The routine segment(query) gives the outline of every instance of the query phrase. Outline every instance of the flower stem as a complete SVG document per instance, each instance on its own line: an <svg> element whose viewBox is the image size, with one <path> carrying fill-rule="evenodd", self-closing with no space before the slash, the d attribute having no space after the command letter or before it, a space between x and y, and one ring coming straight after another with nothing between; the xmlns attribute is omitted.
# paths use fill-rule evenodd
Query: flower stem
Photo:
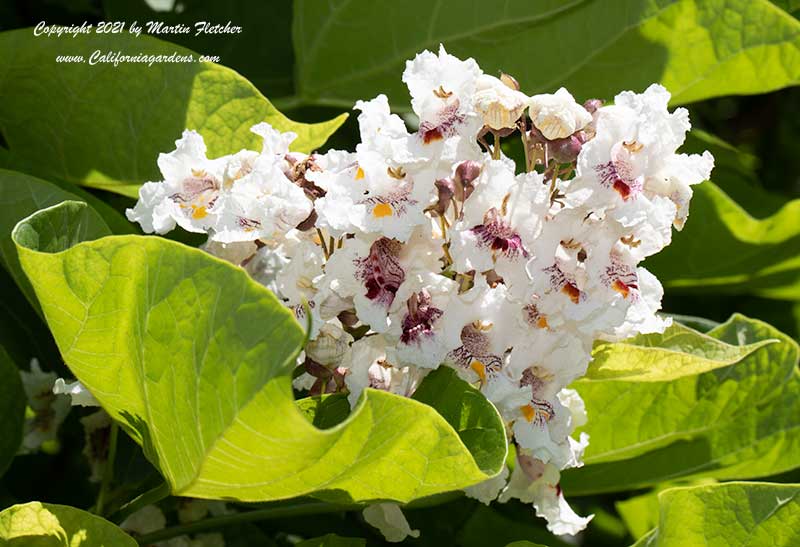
<svg viewBox="0 0 800 547"><path fill-rule="evenodd" d="M519 129L524 150L525 168L526 173L531 171L530 146L527 131L526 115L524 113L519 122Z"/></svg>
<svg viewBox="0 0 800 547"><path fill-rule="evenodd" d="M209 530L214 530L235 524L287 517L347 511L359 508L359 505L344 505L313 501L307 501L288 505L268 507L251 511L213 517L199 521L175 526L156 531L136 538L140 545L148 545L186 534L192 534Z"/></svg>
<svg viewBox="0 0 800 547"><path fill-rule="evenodd" d="M499 160L501 156L500 155L501 150L500 147L500 137L497 132L493 132L494 138L494 143L492 151L492 159Z"/></svg>
<svg viewBox="0 0 800 547"><path fill-rule="evenodd" d="M110 428L108 453L100 487L96 500L94 512L102 517L109 488L112 482L113 478L119 427L116 421L112 420Z"/></svg>
<svg viewBox="0 0 800 547"><path fill-rule="evenodd" d="M326 242L325 236L319 228L316 228L316 232L320 242L326 261L330 258L330 253L327 247Z"/></svg>

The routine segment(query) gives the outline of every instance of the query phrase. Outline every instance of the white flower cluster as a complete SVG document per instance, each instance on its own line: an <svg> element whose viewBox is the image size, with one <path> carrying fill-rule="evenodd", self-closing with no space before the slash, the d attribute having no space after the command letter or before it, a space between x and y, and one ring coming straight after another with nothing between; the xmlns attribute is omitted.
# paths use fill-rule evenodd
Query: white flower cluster
<svg viewBox="0 0 800 547"><path fill-rule="evenodd" d="M365 386L409 396L430 370L449 365L494 403L512 431L519 461L507 482L509 471L467 492L482 500L518 498L532 503L557 534L577 534L589 521L571 512L558 486L560 470L580 465L588 435L570 436L586 419L582 400L568 385L585 374L593 342L662 331L668 323L657 315L663 291L657 279L637 264L670 243L672 227L681 228L687 215L692 185L709 178L713 157L675 154L690 126L686 110L667 111L669 92L655 84L641 94L622 92L608 107L595 100L580 106L563 87L554 94L526 96L512 77L485 75L473 59L462 61L440 48L438 55L427 50L408 63L403 75L419 125L414 133L390 109L386 96L356 103L361 141L353 152L335 150L309 156L288 151L295 134L281 134L263 123L252 129L265 139L261 154L245 150L219 159L207 159L201 135L186 130L175 151L158 157L164 181L144 184L136 207L127 214L148 232L166 233L175 226L210 234L205 250L247 268L252 276L273 290L301 319L309 308L314 326L295 386L317 392L347 391L354 406ZM501 152L500 141L515 134L522 139L526 162L520 166Z"/></svg>

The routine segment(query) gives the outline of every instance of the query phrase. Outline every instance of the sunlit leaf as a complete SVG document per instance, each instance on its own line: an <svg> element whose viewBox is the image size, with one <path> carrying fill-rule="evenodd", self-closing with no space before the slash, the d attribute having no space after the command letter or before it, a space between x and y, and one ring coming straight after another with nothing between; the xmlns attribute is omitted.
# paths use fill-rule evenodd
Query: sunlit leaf
<svg viewBox="0 0 800 547"><path fill-rule="evenodd" d="M590 434L591 442L585 456L586 467L565 472L562 484L568 495L632 489L686 477L706 476L721 479L762 477L795 468L800 460L800 380L797 368L799 350L795 341L767 324L740 316L736 316L707 333L709 337L743 347L760 341L775 340L725 367L665 382L642 382L622 380L579 381L574 384L586 402L589 421L584 430ZM692 350L700 354L702 345Z"/></svg>
<svg viewBox="0 0 800 547"><path fill-rule="evenodd" d="M715 485L669 489L659 494L658 499L660 509L658 527L635 543L637 547L682 547L693 545L717 547L768 545L772 547L793 547L800 542L800 485L785 484L735 482Z"/></svg>
<svg viewBox="0 0 800 547"><path fill-rule="evenodd" d="M246 79L224 66L197 62L198 56L189 50L147 36L94 34L56 38L35 37L29 28L0 34L0 54L6 59L0 72L0 127L16 167L44 177L52 176L66 181L134 196L143 182L161 179L156 164L157 154L174 149L174 142L185 128L197 130L205 139L210 157L236 152L243 148L260 149L260 139L249 130L252 125L264 121L283 131L295 131L298 135L292 149L307 152L322 145L343 122L346 115L318 124L304 124L291 121L282 114ZM130 55L194 56L195 62L159 62L152 64L131 62L90 64L95 51L99 55L121 53ZM85 62L55 62L58 55L81 55Z"/></svg>
<svg viewBox="0 0 800 547"><path fill-rule="evenodd" d="M21 173L0 169L0 263L10 274L28 299L34 306L38 306L31 286L20 267L16 249L11 238L11 231L16 223L38 210L68 200L77 200L79 197L49 182ZM92 239L112 233L106 222L93 208L87 208L81 228L84 232L83 239Z"/></svg>
<svg viewBox="0 0 800 547"><path fill-rule="evenodd" d="M137 542L113 524L97 516L70 506L31 502L10 507L0 513L0 539L4 540L3 544L14 547L137 547Z"/></svg>
<svg viewBox="0 0 800 547"><path fill-rule="evenodd" d="M175 495L260 501L293 497L313 492L333 500L394 500L402 502L475 484L499 472L507 453L504 434L491 454L481 441L479 453L473 455L450 424L430 406L386 392L368 390L346 421L325 431L315 428L293 402L290 375L305 335L291 312L241 269L181 244L155 237L119 236L82 243L76 228L87 209L83 203L67 202L36 213L13 230L22 265L32 283L67 366L143 447L148 458L162 471ZM472 415L482 427L505 431L495 408L482 397L462 397L461 415ZM462 381L461 390L474 389Z"/></svg>

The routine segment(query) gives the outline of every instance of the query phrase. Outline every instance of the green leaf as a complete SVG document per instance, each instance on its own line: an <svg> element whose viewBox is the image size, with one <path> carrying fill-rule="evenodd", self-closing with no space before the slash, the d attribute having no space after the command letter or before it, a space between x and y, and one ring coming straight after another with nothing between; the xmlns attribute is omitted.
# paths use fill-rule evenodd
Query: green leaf
<svg viewBox="0 0 800 547"><path fill-rule="evenodd" d="M493 10L474 0L443 3L420 0L402 1L338 0L321 4L310 0L295 2L293 33L297 66L297 88L300 99L306 102L348 106L358 99L386 92L394 109L408 109L408 94L400 79L405 61L424 49L437 49L440 43L456 56L476 58L486 73L495 74L502 70L516 77L527 94L552 91L563 85L582 100L592 97L612 98L621 89L641 90L651 83L662 82L673 94L673 103L685 103L722 95L761 93L796 84L800 78L800 23L765 0L628 0L611 2L546 0L513 3ZM379 29L385 39L375 40L375 29Z"/></svg>
<svg viewBox="0 0 800 547"><path fill-rule="evenodd" d="M291 33L292 2L220 2L216 0L199 0L173 5L171 11L156 11L144 0L102 0L106 21L159 21L167 25L184 24L193 25L197 22L205 21L224 25L226 21L241 28L239 33L222 37L218 34L161 34L162 38L203 54L220 56L220 62L242 74L263 92L275 97L292 94L293 88L292 80L293 60ZM255 53L269 51L268 55Z"/></svg>
<svg viewBox="0 0 800 547"><path fill-rule="evenodd" d="M671 484L660 485L648 492L620 501L615 502L615 508L624 522L630 533L635 538L642 538L658 526L659 510L658 495L665 490L678 486L688 486L685 484L669 483ZM717 484L712 480L706 478L688 485L689 486L703 486L709 484Z"/></svg>
<svg viewBox="0 0 800 547"><path fill-rule="evenodd" d="M674 323L661 334L640 335L622 342L614 343L600 343L593 350L593 358L583 382L603 381L636 382L667 382L688 376L692 376L736 363L766 345L778 341L769 339L742 346L729 344L704 334L678 323Z"/></svg>
<svg viewBox="0 0 800 547"><path fill-rule="evenodd" d="M636 546L665 547L683 547L693 545L712 547L751 546L792 547L800 544L800 485L789 484L732 482L723 484L695 487L673 488L662 492L658 497L660 509L658 528L637 542Z"/></svg>
<svg viewBox="0 0 800 547"><path fill-rule="evenodd" d="M692 201L690 218L682 232L674 234L672 244L662 252L648 259L644 265L660 278L666 289L701 293L712 291L735 293L752 293L772 298L800 300L800 222L800 199L790 201L774 214L765 218L756 219L711 182L705 182L697 187Z"/></svg>
<svg viewBox="0 0 800 547"><path fill-rule="evenodd" d="M249 130L252 125L264 121L283 131L294 131L299 135L291 148L308 152L321 146L346 118L344 114L330 121L317 124L304 124L291 121L282 114L250 83L234 71L219 65L197 62L198 55L179 46L145 36L94 34L59 38L35 37L29 28L0 34L0 54L6 60L0 70L0 128L16 165L21 165L32 173L136 197L140 185L147 180L161 180L156 164L157 154L171 150L185 128L197 130L205 138L210 158L244 149L260 149L260 139ZM82 55L88 61L95 51L128 54L194 56L195 62L142 64L129 62L120 64L56 63L57 55Z"/></svg>
<svg viewBox="0 0 800 547"><path fill-rule="evenodd" d="M10 274L33 306L38 309L38 304L30 284L21 269L14 244L11 238L11 231L17 222L38 210L68 200L77 200L79 197L43 180L21 173L0 169L0 263ZM84 239L94 239L111 233L107 224L93 208L86 208L83 214L83 222L82 226Z"/></svg>
<svg viewBox="0 0 800 547"><path fill-rule="evenodd" d="M800 378L796 369L800 350L792 339L763 322L736 315L707 334L711 338L744 347L764 340L775 340L728 366L664 382L608 381L578 381L574 385L586 402L589 421L584 429L592 438L585 457L586 467L565 472L562 484L568 495L576 495L633 489L680 478L705 476L720 479L753 478L779 473L796 467L800 459Z"/></svg>
<svg viewBox="0 0 800 547"><path fill-rule="evenodd" d="M499 472L505 457L505 438L495 459L471 454L451 425L430 406L382 391L368 390L347 420L331 429L317 430L293 402L290 376L305 335L293 316L270 292L247 276L243 270L197 250L158 237L116 236L74 245L69 221L86 207L81 203L67 202L35 214L16 226L14 235L23 269L31 280L65 362L115 419L123 424L165 476L174 495L259 501L289 498L313 492L329 499L360 501L384 499L402 502L475 484ZM466 415L490 414L502 430L496 410L487 402L466 397L461 412ZM480 416L483 425L492 419Z"/></svg>
<svg viewBox="0 0 800 547"><path fill-rule="evenodd" d="M435 408L457 432L462 441L472 454L481 469L491 469L495 462L505 460L507 451L504 423L497 412L491 412L487 406L485 397L477 389L467 387L452 368L441 367L429 374L415 391L413 398Z"/></svg>
<svg viewBox="0 0 800 547"><path fill-rule="evenodd" d="M84 511L69 506L31 502L14 506L0 512L0 538L7 541L3 544L11 547L137 547L137 542L110 522Z"/></svg>
<svg viewBox="0 0 800 547"><path fill-rule="evenodd" d="M701 154L707 150L714 156L713 183L735 202L746 204L750 214L758 219L770 216L779 210L787 201L786 196L768 191L763 184L759 173L763 168L761 160L756 156L713 135L693 127L686 135L686 139L679 151L688 154ZM705 193L704 185L695 186L694 191ZM697 114L692 113L693 119L697 117L702 118L702 113ZM704 223L709 219L704 219L697 222Z"/></svg>
<svg viewBox="0 0 800 547"><path fill-rule="evenodd" d="M524 540L522 541L517 541L507 544L506 547L547 547L543 545Z"/></svg>
<svg viewBox="0 0 800 547"><path fill-rule="evenodd" d="M13 361L4 348L0 345L0 417L3 417L0 421L0 477L4 474L19 449L23 434L24 415L26 404L26 399L17 365Z"/></svg>
<svg viewBox="0 0 800 547"><path fill-rule="evenodd" d="M362 538L341 537L334 534L327 534L327 535L306 540L296 544L296 547L364 547L366 544L366 540Z"/></svg>
<svg viewBox="0 0 800 547"><path fill-rule="evenodd" d="M658 501L658 491L656 490L621 501L615 503L615 508L624 521L631 534L635 538L641 538L647 535L658 523L658 514L659 510Z"/></svg>

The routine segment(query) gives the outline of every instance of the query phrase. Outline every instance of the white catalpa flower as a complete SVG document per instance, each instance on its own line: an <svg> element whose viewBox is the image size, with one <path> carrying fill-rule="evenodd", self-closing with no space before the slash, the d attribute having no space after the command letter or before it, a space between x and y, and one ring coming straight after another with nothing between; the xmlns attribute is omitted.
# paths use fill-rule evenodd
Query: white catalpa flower
<svg viewBox="0 0 800 547"><path fill-rule="evenodd" d="M177 224L188 231L210 234L212 240L222 243L267 239L281 235L301 222L311 214L312 204L303 191L285 176L283 162L289 144L297 135L290 133L281 134L263 122L251 129L264 138L262 153L245 150L233 155L208 160L204 140L196 131L185 131L176 144L176 151L159 155L158 164L164 178L163 182L148 182L140 190L140 198L135 207L126 212L128 219L140 223L145 232L167 233Z"/></svg>
<svg viewBox="0 0 800 547"><path fill-rule="evenodd" d="M473 105L477 113L481 115L485 125L494 130L499 130L515 127L524 110L528 106L529 98L518 90L517 86L511 87L515 82L510 81L506 75L505 81L485 74L477 78L476 91L473 97Z"/></svg>
<svg viewBox="0 0 800 547"><path fill-rule="evenodd" d="M563 389L554 397L546 399L535 393L528 404L520 407L520 417L514 422L513 431L519 446L529 454L544 463L551 463L559 469L582 466L582 455L588 443L588 436L583 432L577 442L569 436L577 427L586 423L586 414L583 402L574 390Z"/></svg>
<svg viewBox="0 0 800 547"><path fill-rule="evenodd" d="M213 240L225 243L263 239L267 240L281 237L308 217L313 206L303 190L286 176L285 158L289 143L297 137L291 132L281 133L262 121L250 130L264 138L260 155L246 150L232 156L226 167L225 191L222 196L222 213L212 235Z"/></svg>
<svg viewBox="0 0 800 547"><path fill-rule="evenodd" d="M185 130L180 140L176 140L176 149L171 153L159 155L158 166L164 178L163 182L148 182L143 185L139 194L140 198L134 208L126 211L127 218L134 222L138 222L146 233L165 233L172 230L177 224L187 231L203 233L213 229L217 222L219 213L218 200L224 182L225 170L227 161L223 158L214 160L207 159L206 146L201 135L195 131Z"/></svg>
<svg viewBox="0 0 800 547"><path fill-rule="evenodd" d="M70 410L70 398L65 395L54 394L53 388L57 378L55 373L42 371L38 361L35 357L30 363L30 371L20 370L23 387L27 399L27 403L32 412L32 416L26 418L24 426L24 434L20 451L24 453L34 452L40 449L42 445L56 440L58 428L63 422Z"/></svg>
<svg viewBox="0 0 800 547"><path fill-rule="evenodd" d="M584 517L578 516L567 503L559 486L560 474L558 469L554 465L546 464L529 456L518 455L517 464L512 473L507 487L500 495L498 499L502 504L510 499L518 499L524 503L532 503L536 511L536 515L546 519L548 530L557 535L574 535L586 528L594 516Z"/></svg>
<svg viewBox="0 0 800 547"><path fill-rule="evenodd" d="M444 330L447 345L455 348L447 354L444 363L454 368L462 378L471 383L479 382L482 388L492 389L496 382L500 385L506 385L503 376L507 350L513 343L519 332L513 319L508 315L505 306L509 294L503 284L490 288L481 275L475 279L473 288L451 301L449 313L445 319Z"/></svg>
<svg viewBox="0 0 800 547"><path fill-rule="evenodd" d="M61 378L57 378L52 388L52 392L57 395L66 395L70 396L72 406L96 407L100 406L98 401L94 397L85 387L81 382L77 381L70 383Z"/></svg>
<svg viewBox="0 0 800 547"><path fill-rule="evenodd" d="M80 421L84 429L84 447L82 452L88 461L91 472L89 479L90 482L99 483L102 479L107 464L110 441L109 433L112 423L110 416L102 409L94 413L81 418Z"/></svg>
<svg viewBox="0 0 800 547"><path fill-rule="evenodd" d="M591 344L575 333L565 329L551 329L542 323L544 317L536 311L534 304L528 304L520 312L524 326L520 331L521 335L510 352L509 363L510 376L524 385L532 386L535 396L546 399L554 397L561 388L584 375L591 358Z"/></svg>
<svg viewBox="0 0 800 547"><path fill-rule="evenodd" d="M457 135L469 127L468 119L478 120L471 106L478 78L483 74L477 63L471 58L463 61L449 54L440 46L438 55L426 50L416 56L412 61L408 61L402 78L408 87L412 98L411 105L420 120L419 135L422 142L428 144ZM480 124L473 125L476 131Z"/></svg>
<svg viewBox="0 0 800 547"><path fill-rule="evenodd" d="M382 94L369 101L357 101L353 109L362 111L358 117L361 141L356 147L357 154L376 154L397 165L409 164L424 159L416 156L412 150L414 146L414 136L409 133L403 120L391 112L387 96Z"/></svg>
<svg viewBox="0 0 800 547"><path fill-rule="evenodd" d="M342 329L341 323L338 320L334 319L323 324L319 330L317 336L306 345L305 351L308 358L322 365L330 368L339 366L345 358L353 341L353 337Z"/></svg>
<svg viewBox="0 0 800 547"><path fill-rule="evenodd" d="M582 129L592 121L592 115L576 102L573 97L563 86L553 94L542 94L531 97L529 101L529 113L533 124L548 141L567 137Z"/></svg>
<svg viewBox="0 0 800 547"><path fill-rule="evenodd" d="M457 270L463 273L472 270L479 272L495 270L513 293L522 294L529 282L525 267L531 256L531 251L550 207L548 186L544 184L542 175L534 172L514 176L513 171L507 172L502 161L492 161L484 170L475 191L465 202L462 219L455 227L450 250Z"/></svg>
<svg viewBox="0 0 800 547"><path fill-rule="evenodd" d="M450 308L450 302L457 296L458 284L446 277L431 273L410 274L396 296L395 301L406 305L393 305L394 310L390 314L391 331L387 334L397 339L397 358L399 363L434 369L440 365L449 351L456 348L449 344L444 332L444 326L447 320L444 316Z"/></svg>
<svg viewBox="0 0 800 547"><path fill-rule="evenodd" d="M154 505L147 505L138 510L130 515L120 524L120 528L129 533L140 535L148 534L164 528L166 525L166 518L161 509Z"/></svg>
<svg viewBox="0 0 800 547"><path fill-rule="evenodd" d="M401 395L407 397L412 395L424 377L427 371L408 366L402 367L394 365L397 361L394 355L393 346L387 343L386 339L380 335L364 337L353 344L351 350L342 362L342 367L347 370L345 377L345 383L349 391L348 399L352 407L356 405L363 390L367 387Z"/></svg>
<svg viewBox="0 0 800 547"><path fill-rule="evenodd" d="M382 238L370 240L357 237L344 240L341 248L337 248L326 264L323 285L343 298L352 298L358 318L377 332L386 332L390 326L390 311L404 305L405 301L395 302L395 298L408 277L415 272L429 272L437 268L437 254L440 250L422 228L404 244L394 239Z"/></svg>
<svg viewBox="0 0 800 547"><path fill-rule="evenodd" d="M660 196L671 200L675 206L674 215L670 222L678 228L682 227L688 214L688 202L691 196L691 185L707 180L713 167L713 157L707 152L702 155L678 155L674 152L683 142L690 125L687 110L680 108L669 114L667 107L670 95L662 86L654 84L641 94L626 92L617 95L614 105L600 108L596 113L595 137L584 145L578 157L577 170L578 176L569 186L570 201L581 203L599 213L611 208L611 215L629 228L654 219L648 210L660 207L653 199Z"/></svg>
<svg viewBox="0 0 800 547"><path fill-rule="evenodd" d="M382 503L368 506L362 512L365 521L372 526L380 530L381 533L388 542L396 543L404 541L408 537L417 538L420 534L419 530L415 530L411 529L399 506L393 503Z"/></svg>
<svg viewBox="0 0 800 547"><path fill-rule="evenodd" d="M464 489L466 496L477 500L486 505L490 505L491 502L497 499L501 491L506 487L509 474L508 467L504 465L500 473L493 477L475 485Z"/></svg>
<svg viewBox="0 0 800 547"><path fill-rule="evenodd" d="M433 174L422 171L413 172L401 166L395 166L370 154L359 154L352 163L337 171L331 170L316 173L312 180L327 193L315 202L315 209L319 217L318 225L337 237L346 233L372 233L401 241L407 241L415 227L430 223L424 212L433 195Z"/></svg>

